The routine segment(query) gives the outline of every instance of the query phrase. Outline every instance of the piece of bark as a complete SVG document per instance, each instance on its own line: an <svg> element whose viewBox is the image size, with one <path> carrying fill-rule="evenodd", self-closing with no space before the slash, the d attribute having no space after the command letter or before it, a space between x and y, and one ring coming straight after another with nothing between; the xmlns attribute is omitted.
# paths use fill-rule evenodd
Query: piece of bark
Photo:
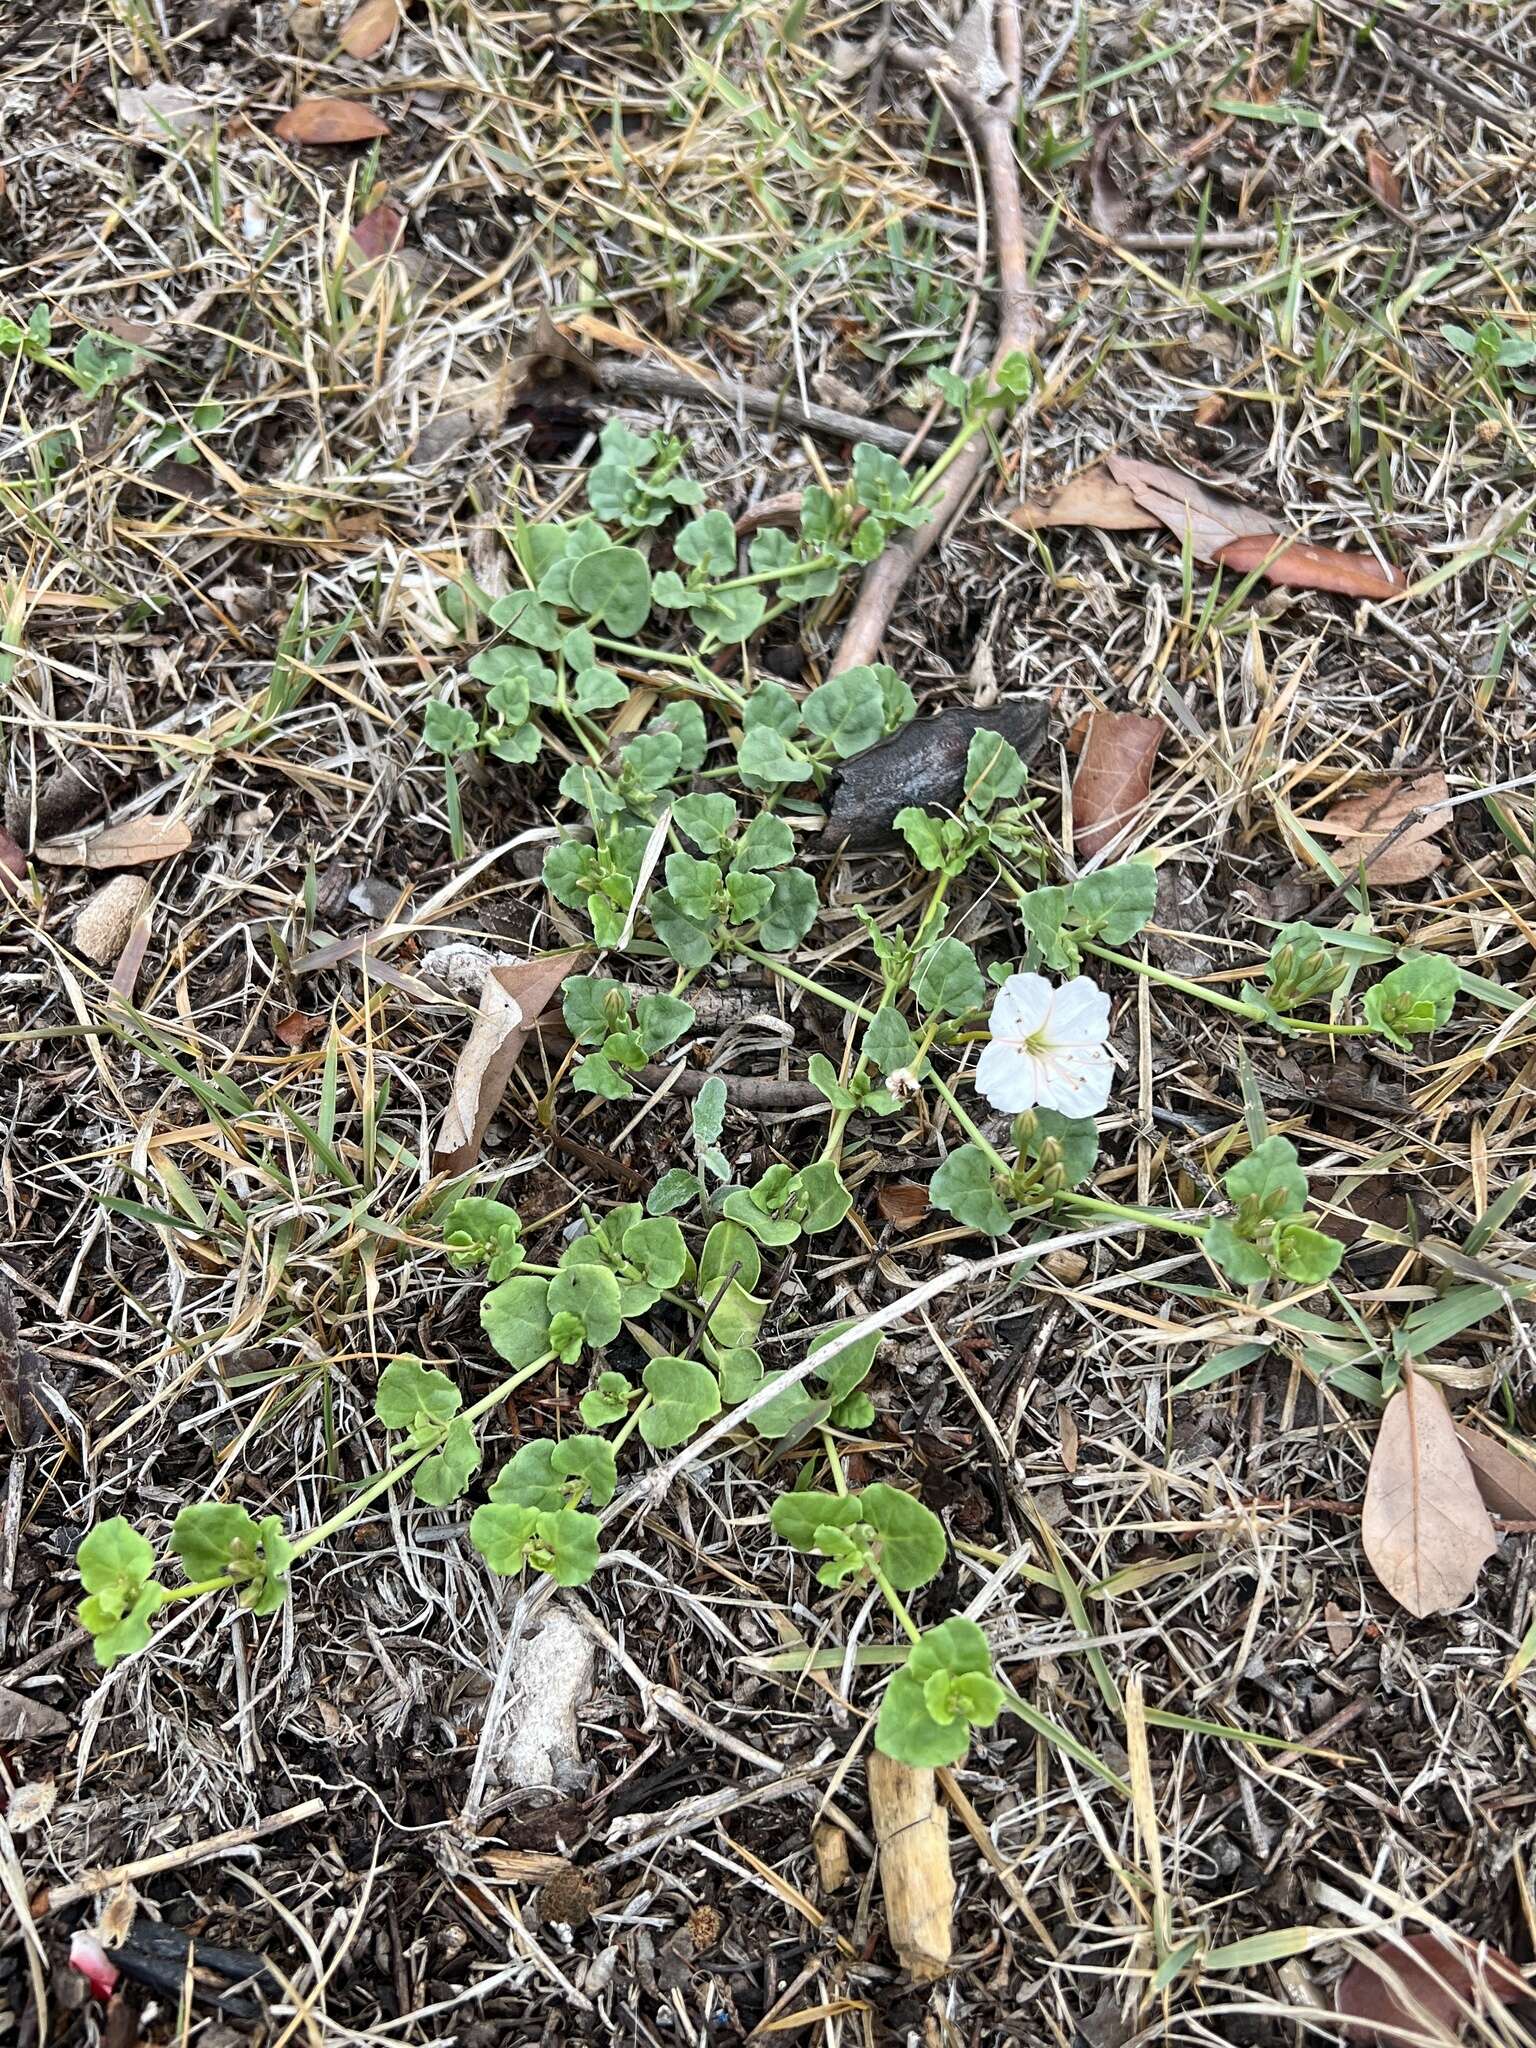
<svg viewBox="0 0 1536 2048"><path fill-rule="evenodd" d="M1013 701L984 710L961 706L942 711L934 718L916 720L897 733L847 760L842 767L822 841L827 847L843 844L853 851L888 844L894 837L894 818L908 804L952 811L962 796L969 744L977 731L1001 734L1027 763L1038 750L1047 729L1048 713L1040 703Z"/></svg>
<svg viewBox="0 0 1536 2048"><path fill-rule="evenodd" d="M952 1918L955 1889L949 1853L947 1813L938 1798L934 1771L909 1767L872 1751L867 1768L871 1813L879 1851L879 1866L889 1940L898 1960L916 1982L930 1982L948 1972L953 1946Z"/></svg>
<svg viewBox="0 0 1536 2048"><path fill-rule="evenodd" d="M850 1881L852 1873L848 1849L848 1838L843 1829L825 1820L812 1829L812 1844L816 1860L820 1885L824 1894L835 1893Z"/></svg>

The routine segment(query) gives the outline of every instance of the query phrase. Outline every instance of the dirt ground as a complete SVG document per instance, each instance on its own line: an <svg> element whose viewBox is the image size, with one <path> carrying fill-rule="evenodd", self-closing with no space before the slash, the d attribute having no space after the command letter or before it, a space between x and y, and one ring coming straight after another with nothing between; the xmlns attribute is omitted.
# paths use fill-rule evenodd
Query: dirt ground
<svg viewBox="0 0 1536 2048"><path fill-rule="evenodd" d="M0 1840L0 2039L7 2043L797 2043L1095 2047L1342 2040L1333 1991L1360 1942L1432 1924L1536 1958L1533 1679L1508 1674L1536 1614L1528 1521L1511 1514L1470 1601L1415 1620L1362 1556L1361 1506L1392 1332L1456 1286L1492 1288L1488 1309L1433 1347L1457 1419L1532 1432L1533 888L1531 553L1536 6L1024 4L1018 150L1039 381L1003 423L959 518L909 582L882 645L922 708L1031 700L1050 714L1030 786L1063 844L1083 714L1137 711L1166 725L1148 801L1119 853L1157 853L1149 978L1109 969L1119 1079L1093 1187L1105 1199L1188 1212L1217 1198L1220 1157L1252 1106L1299 1145L1346 1258L1317 1324L1244 1305L1179 1236L1120 1233L945 1293L896 1322L847 1469L916 1491L957 1543L921 1614L979 1613L1010 1681L1071 1744L1014 1717L980 1733L946 1794L956 1888L950 1970L922 1983L889 1942L866 1788L873 1678L851 1656L892 1631L769 1539L768 1504L805 1452L744 1437L628 1518L591 1585L550 1598L482 1568L462 1512L388 1496L311 1559L270 1619L201 1599L106 1674L74 1619L81 1536L116 1514L160 1540L183 1502L219 1497L313 1528L381 1466L373 1381L397 1352L449 1363L477 1394L496 1379L473 1280L444 1263L422 1207L477 984L445 981L444 945L515 957L584 938L538 881L547 837L574 829L554 768L482 761L462 775L463 858L422 720L465 659L446 588L508 589L509 534L579 498L605 420L680 434L689 471L734 518L848 468L853 438L826 411L943 439L931 369L982 370L997 331L996 229L970 133L893 45L942 42L959 17L944 6L526 6L418 0L375 55L348 55L335 0L7 0L0 25L0 642L10 883L0 874L4 1145L0 1161L0 1765L13 1792ZM1453 959L1509 1000L1463 1003L1429 1050L1254 1030L1176 984L1237 992L1286 919L1351 917L1311 828L1346 794L1435 773L1447 778L1433 870L1370 891L1373 932ZM480 1167L543 1246L692 1158L683 1090L607 1102L563 1088L565 1044L533 1039L487 1136ZM765 1259L769 1340L892 1304L986 1240L888 1191L928 1180L950 1142L942 1113L850 1132L846 1223ZM1391 604L1219 575L1158 530L1024 529L1007 514L1110 450L1175 465L1311 541L1396 564L1410 592ZM693 1063L770 1087L733 1096L725 1142L744 1177L809 1156L827 1111L804 1082L810 1054L843 1055L844 1013L741 960L701 981ZM797 965L862 997L860 908L893 923L918 900L902 854L816 851L823 914ZM515 1675L552 1614L591 1673L533 1791L510 1782L546 1707ZM848 589L779 619L746 662L798 690L827 676ZM585 1374L554 1367L494 1418L499 1448L572 1428ZM328 146L278 137L280 117L315 94L374 110L387 132ZM134 1964L105 2003L67 1957L107 1908ZM1006 897L956 894L956 931L991 958L1016 957ZM255 1986L187 1972L188 1938L265 1962ZM118 924L93 958L77 918L109 880ZM87 866L77 835L123 823L130 853ZM125 351L100 386L72 351L88 335ZM1239 1366L1175 1392L1211 1355L1247 1346ZM1535 2040L1512 2010L1471 2037ZM130 1892L79 1881L133 1865Z"/></svg>

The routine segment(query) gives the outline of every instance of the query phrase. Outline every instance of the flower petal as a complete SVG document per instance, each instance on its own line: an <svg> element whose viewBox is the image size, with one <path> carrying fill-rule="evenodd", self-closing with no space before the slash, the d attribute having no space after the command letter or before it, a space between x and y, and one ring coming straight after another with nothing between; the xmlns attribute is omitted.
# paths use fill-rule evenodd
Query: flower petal
<svg viewBox="0 0 1536 2048"><path fill-rule="evenodd" d="M1069 1056L1055 1055L1037 1064L1044 1070L1039 1077L1036 1102L1067 1117L1086 1118L1097 1116L1107 1105L1114 1077L1113 1063L1107 1054L1099 1050L1075 1051Z"/></svg>
<svg viewBox="0 0 1536 2048"><path fill-rule="evenodd" d="M1078 976L1055 991L1047 1038L1052 1043L1102 1043L1109 1033L1110 997L1089 976Z"/></svg>
<svg viewBox="0 0 1536 2048"><path fill-rule="evenodd" d="M977 1090L992 1107L1010 1114L1017 1114L1037 1105L1040 1063L1005 1039L995 1039L983 1051L977 1063L974 1079Z"/></svg>
<svg viewBox="0 0 1536 2048"><path fill-rule="evenodd" d="M989 1029L994 1039L1022 1040L1036 1032L1048 1016L1053 994L1052 986L1039 974L1015 974L1007 978L996 996L989 1019Z"/></svg>

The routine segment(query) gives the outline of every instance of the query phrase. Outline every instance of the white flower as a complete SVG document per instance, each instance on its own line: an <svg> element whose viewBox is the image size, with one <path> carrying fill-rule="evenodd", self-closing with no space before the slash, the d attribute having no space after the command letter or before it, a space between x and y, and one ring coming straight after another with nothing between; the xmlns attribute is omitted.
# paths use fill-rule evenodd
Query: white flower
<svg viewBox="0 0 1536 2048"><path fill-rule="evenodd" d="M1008 976L996 997L989 1021L991 1040L978 1061L975 1076L977 1089L993 1107L1014 1115L1039 1105L1073 1118L1095 1117L1107 1105L1114 1069L1104 1043L1109 1030L1109 998L1090 977L1080 976L1056 988L1037 973Z"/></svg>

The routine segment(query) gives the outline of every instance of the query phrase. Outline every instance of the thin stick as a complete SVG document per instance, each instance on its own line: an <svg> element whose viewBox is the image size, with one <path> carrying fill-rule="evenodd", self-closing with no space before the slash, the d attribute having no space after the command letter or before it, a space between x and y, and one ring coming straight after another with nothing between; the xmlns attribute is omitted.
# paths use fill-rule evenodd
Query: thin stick
<svg viewBox="0 0 1536 2048"><path fill-rule="evenodd" d="M1000 0L995 28L989 0L978 0L946 50L898 44L889 53L897 65L933 77L970 130L981 155L988 213L995 238L1000 282L994 375L1006 358L1030 347L1036 332L1028 275L1028 247L1013 132L1020 93L1020 45L1017 0ZM934 547L967 500L985 461L988 444L979 421L969 444L953 462L931 502L930 516L919 526L904 529L867 570L831 667L835 673L875 661L898 598L919 562ZM968 77L957 68L962 50L973 71Z"/></svg>
<svg viewBox="0 0 1536 2048"><path fill-rule="evenodd" d="M670 397L693 402L706 397L784 429L813 432L836 440L868 443L898 456L910 453L909 431L835 408L800 401L781 392L691 369L684 370L665 364L612 358L595 362L591 367L602 389L622 395ZM926 460L936 459L946 444L941 438L923 442L917 452Z"/></svg>
<svg viewBox="0 0 1536 2048"><path fill-rule="evenodd" d="M323 1799L312 1798L247 1826L233 1829L188 1846L113 1867L89 1871L77 1881L46 1891L33 1910L36 1918L129 1882L207 1860L318 1816L326 1810Z"/></svg>

